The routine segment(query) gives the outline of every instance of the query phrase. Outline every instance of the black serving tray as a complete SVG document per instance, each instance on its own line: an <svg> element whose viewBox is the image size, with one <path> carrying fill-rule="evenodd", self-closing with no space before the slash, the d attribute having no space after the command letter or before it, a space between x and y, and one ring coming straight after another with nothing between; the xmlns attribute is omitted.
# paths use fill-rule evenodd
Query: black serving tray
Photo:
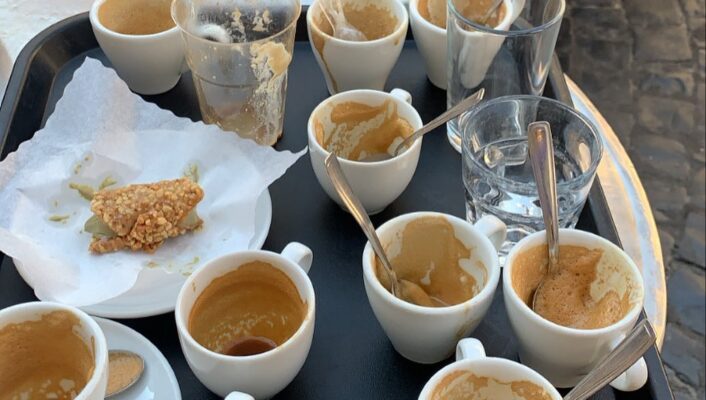
<svg viewBox="0 0 706 400"><path fill-rule="evenodd" d="M270 187L273 204L273 221L264 249L279 251L290 241L301 241L314 251L314 262L310 275L317 294L317 320L312 348L303 369L295 379L276 399L346 400L381 399L416 399L426 381L451 359L435 365L420 365L408 361L396 353L373 315L364 291L361 263L362 251L366 240L353 219L326 196L315 177L307 156ZM81 14L58 23L39 34L21 52L14 67L0 111L0 160L4 158L43 126L74 72L88 56L109 65L92 32L87 14ZM465 215L460 156L448 143L444 132L425 136L419 167L411 183L401 197L372 220L378 225L400 214L424 210L444 212L461 217ZM306 35L305 16L299 22L293 63L290 68L288 98L283 139L275 147L280 150L300 150L307 145L306 121L316 105L328 96L323 77L311 51ZM198 381L189 369L179 346L173 312L159 316L119 321L142 333L162 351L175 371L185 400L217 399ZM413 94L413 104L427 122L446 109L446 95L426 80L421 58L410 35L385 89L402 88ZM483 342L489 355L517 360L516 343L505 313L500 286L487 317L473 334ZM649 383L638 392L621 393L606 387L592 399L651 399L668 400L673 398L657 351L654 347L645 355L650 373ZM596 181L577 228L597 233L617 243L618 239L600 184ZM143 98L177 114L197 121L201 118L190 74L186 73L174 89L165 94ZM0 308L37 299L20 277L10 259L0 254ZM559 64L554 62L545 95L570 103L570 97Z"/></svg>

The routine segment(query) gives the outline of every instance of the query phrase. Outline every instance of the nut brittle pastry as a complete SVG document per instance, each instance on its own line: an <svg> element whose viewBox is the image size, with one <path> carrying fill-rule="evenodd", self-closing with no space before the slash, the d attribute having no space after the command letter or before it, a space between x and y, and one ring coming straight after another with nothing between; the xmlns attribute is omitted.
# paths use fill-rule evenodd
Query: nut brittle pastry
<svg viewBox="0 0 706 400"><path fill-rule="evenodd" d="M137 251L153 252L169 238L179 236L202 226L203 222L196 213L196 205L202 200L204 193L201 187L195 182L186 178L167 180L149 184L137 184L110 190L106 189L96 192L91 201L91 210L94 214L85 224L85 231L93 234L93 239L89 246L90 251L100 254L126 249Z"/></svg>

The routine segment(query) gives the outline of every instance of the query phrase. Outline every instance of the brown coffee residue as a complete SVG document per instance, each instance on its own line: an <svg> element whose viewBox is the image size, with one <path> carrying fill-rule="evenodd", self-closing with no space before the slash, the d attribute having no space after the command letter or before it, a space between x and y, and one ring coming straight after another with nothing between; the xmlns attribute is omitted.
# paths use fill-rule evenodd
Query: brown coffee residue
<svg viewBox="0 0 706 400"><path fill-rule="evenodd" d="M89 381L95 367L93 350L81 337L77 332L81 325L79 318L73 313L66 311L54 311L45 314L36 320L13 323L0 328L0 400L23 399L29 400L40 399L68 400L77 396Z"/></svg>
<svg viewBox="0 0 706 400"><path fill-rule="evenodd" d="M281 345L294 335L301 325L306 315L307 305L301 298L295 285L285 273L268 263L260 261L254 261L242 265L237 269L213 280L198 297L190 313L189 320L189 332L198 343L212 351L226 355L235 344L242 343L245 338L265 338L274 342L277 346Z"/></svg>
<svg viewBox="0 0 706 400"><path fill-rule="evenodd" d="M411 221L405 226L396 242L394 240L385 245L385 250L399 279L404 279L420 286L434 302L436 307L459 304L469 300L480 290L479 286L474 277L463 269L460 264L462 260L471 260L471 250L467 247L456 237L453 225L445 217L423 217ZM376 257L376 275L385 288L390 289L389 281L381 263ZM480 265L484 272L488 272L484 266ZM480 282L481 287L485 282Z"/></svg>
<svg viewBox="0 0 706 400"><path fill-rule="evenodd" d="M622 297L614 290L607 291L603 297L597 300L591 296L591 286L597 279L597 269L604 252L600 249L590 249L578 246L561 245L558 272L545 281L537 297L535 312L548 320L563 326L581 329L595 329L605 327L615 323L624 317L631 308L630 292L626 291ZM512 274L512 286L522 301L531 306L533 295L546 272L548 261L548 252L545 245L540 245L520 253L514 262Z"/></svg>
<svg viewBox="0 0 706 400"><path fill-rule="evenodd" d="M171 0L107 0L100 7L98 11L98 19L109 30L123 34L132 35L147 35L162 32L172 28L175 24L171 16Z"/></svg>
<svg viewBox="0 0 706 400"><path fill-rule="evenodd" d="M499 26L507 14L507 4L504 2L488 17L486 21L481 21L492 5L493 0L476 0L472 1L466 0L455 0L454 4L457 11L466 18L491 28L495 28Z"/></svg>
<svg viewBox="0 0 706 400"><path fill-rule="evenodd" d="M520 381L504 382L491 377L479 376L469 371L455 371L445 376L434 389L431 395L431 400L547 400L551 400L551 397L544 388L532 382L524 380Z"/></svg>
<svg viewBox="0 0 706 400"><path fill-rule="evenodd" d="M392 144L399 143L405 138L411 135L414 130L409 122L399 116L396 102L386 99L380 106L373 106L356 102L344 102L334 105L331 110L325 109L321 113L330 113L325 116L318 116L314 122L314 128L317 141L326 150L346 159L357 161L365 161L379 155L390 154Z"/></svg>
<svg viewBox="0 0 706 400"><path fill-rule="evenodd" d="M348 22L364 34L368 40L376 40L391 35L397 29L399 22L396 16L388 9L384 7L380 7L372 2L365 4L350 1L343 4L343 12ZM327 35L333 37L334 33L333 28L326 18L320 12L314 20L316 27Z"/></svg>
<svg viewBox="0 0 706 400"><path fill-rule="evenodd" d="M446 29L447 21L447 0L419 0L418 5L418 11L422 18L443 29Z"/></svg>
<svg viewBox="0 0 706 400"><path fill-rule="evenodd" d="M110 395L125 388L136 379L142 373L144 366L143 361L136 355L120 351L116 352L110 352L109 356L108 379L106 395Z"/></svg>

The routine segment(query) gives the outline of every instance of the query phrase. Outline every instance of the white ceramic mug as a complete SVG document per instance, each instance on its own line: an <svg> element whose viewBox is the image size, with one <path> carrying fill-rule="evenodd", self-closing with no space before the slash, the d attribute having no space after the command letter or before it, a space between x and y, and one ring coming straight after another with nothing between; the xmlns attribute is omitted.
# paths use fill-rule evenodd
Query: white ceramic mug
<svg viewBox="0 0 706 400"><path fill-rule="evenodd" d="M101 48L108 58L118 74L134 92L141 94L148 95L163 93L173 88L178 82L181 76L188 68L185 62L183 45L179 28L175 26L167 30L153 34L141 35L132 35L119 33L108 29L99 19L99 9L106 0L96 0L91 7L89 18L94 33Z"/></svg>
<svg viewBox="0 0 706 400"><path fill-rule="evenodd" d="M417 166L421 149L422 139L418 139L408 149L397 156L387 160L371 162L355 161L339 158L341 168L352 189L370 215L380 212L397 198L405 190L412 178ZM357 90L345 92L331 97L317 106L310 116L308 123L308 139L311 162L316 176L323 189L333 200L344 208L343 204L326 171L324 160L330 153L316 140L315 121L322 113L330 112L334 105L346 102L357 102L375 106L379 106L389 99L396 103L399 116L407 121L415 131L423 126L420 116L411 104L412 99L409 93L400 89L394 89L389 93L370 90Z"/></svg>
<svg viewBox="0 0 706 400"><path fill-rule="evenodd" d="M525 304L515 291L512 282L512 275L515 261L520 254L534 247L546 245L546 231L536 232L517 243L507 257L503 275L503 285L505 305L513 330L518 339L520 358L522 362L543 375L555 386L563 388L575 386L598 362L618 345L634 326L642 310L644 298L644 286L639 269L625 252L610 242L596 235L579 230L561 229L559 233L559 245L571 245L604 250L603 258L612 261L601 265L613 265L620 269L603 272L599 266L597 282L602 282L629 290L630 311L619 321L601 329L577 329L561 326L542 317ZM625 392L640 389L647 381L647 368L643 358L610 385Z"/></svg>
<svg viewBox="0 0 706 400"><path fill-rule="evenodd" d="M539 374L531 369L518 363L502 358L487 357L482 343L476 339L466 338L459 342L456 349L456 362L446 366L436 373L425 385L418 400L431 400L435 389L449 375L456 372L469 372L477 376L492 378L503 383L516 382L529 382L543 388L552 400L561 400L562 396L557 391L548 381Z"/></svg>
<svg viewBox="0 0 706 400"><path fill-rule="evenodd" d="M190 367L199 380L211 391L223 397L229 395L229 399L262 399L271 398L286 387L295 377L305 362L311 346L315 321L315 296L313 287L307 273L312 263L313 257L311 250L302 244L294 242L286 246L281 254L264 251L245 251L233 253L211 261L192 274L187 280L178 296L175 313L177 328L182 350ZM191 335L188 329L188 322L192 307L201 293L216 278L238 269L241 265L254 261L267 262L287 275L295 285L302 299L307 305L306 315L301 325L292 337L275 349L259 354L248 356L229 356L214 352L200 345Z"/></svg>
<svg viewBox="0 0 706 400"><path fill-rule="evenodd" d="M27 302L0 310L0 330L9 324L35 320L39 320L42 316L52 312L61 311L71 313L79 319L80 326L73 331L79 335L88 348L92 350L93 356L94 368L90 378L75 400L104 400L108 376L108 349L104 334L96 322L89 316L75 307L49 302Z"/></svg>
<svg viewBox="0 0 706 400"><path fill-rule="evenodd" d="M342 0L343 4L349 2L357 4L369 3L379 7L383 7L390 11L397 19L396 29L389 35L379 39L364 41L353 41L338 39L322 31L318 25L324 18L320 10L320 1L316 0L309 8L307 14L307 27L312 50L324 75L330 95L354 89L366 89L383 90L388 77L398 59L405 41L409 20L405 7L400 0Z"/></svg>
<svg viewBox="0 0 706 400"><path fill-rule="evenodd" d="M447 88L447 38L446 29L440 27L423 18L419 12L419 0L410 0L409 3L410 27L411 26L416 44L423 58L427 75L432 84L444 90Z"/></svg>
<svg viewBox="0 0 706 400"><path fill-rule="evenodd" d="M491 304L500 278L500 270L497 251L505 240L506 226L498 219L492 216L483 217L473 225L462 219L450 215L433 212L417 212L399 216L385 223L376 230L384 247L388 245L407 224L416 219L428 217L443 217L453 226L455 235L463 244L471 250L471 260L461 263L461 267L474 277L481 289L473 298L453 306L436 308L419 306L402 300L391 294L378 280L375 270L375 256L369 241L365 247L362 260L365 289L371 306L376 317L395 348L400 354L411 361L427 364L435 363L450 357L458 341L467 336L479 325ZM478 267L481 262L484 268Z"/></svg>

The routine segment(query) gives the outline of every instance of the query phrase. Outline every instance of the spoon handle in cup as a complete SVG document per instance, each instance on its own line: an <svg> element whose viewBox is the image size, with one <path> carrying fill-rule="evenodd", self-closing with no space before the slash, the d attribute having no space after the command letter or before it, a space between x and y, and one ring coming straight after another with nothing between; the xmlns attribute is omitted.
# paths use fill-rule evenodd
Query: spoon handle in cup
<svg viewBox="0 0 706 400"><path fill-rule="evenodd" d="M461 114L481 101L484 97L485 89L481 88L473 94L425 125L408 137L396 147L393 153L393 157L399 155L401 151L409 146L422 136L431 131L446 123L450 120L457 117Z"/></svg>
<svg viewBox="0 0 706 400"><path fill-rule="evenodd" d="M550 274L556 272L554 270L558 264L559 249L558 240L558 209L553 139L549 123L545 121L539 121L528 124L528 139L529 153L538 193L546 230L550 261L548 265Z"/></svg>
<svg viewBox="0 0 706 400"><path fill-rule="evenodd" d="M342 171L336 155L332 153L326 157L324 163L328 174L337 192L348 209L363 230L375 253L383 264L389 278L393 295L398 296L398 282L391 264L385 255L383 247L379 240L374 227L367 213L357 197L353 193L351 188Z"/></svg>
<svg viewBox="0 0 706 400"><path fill-rule="evenodd" d="M596 365L592 371L573 388L564 398L564 400L582 400L586 399L618 377L640 359L643 355L656 341L656 336L649 322L646 319L639 322L620 344L600 362Z"/></svg>

